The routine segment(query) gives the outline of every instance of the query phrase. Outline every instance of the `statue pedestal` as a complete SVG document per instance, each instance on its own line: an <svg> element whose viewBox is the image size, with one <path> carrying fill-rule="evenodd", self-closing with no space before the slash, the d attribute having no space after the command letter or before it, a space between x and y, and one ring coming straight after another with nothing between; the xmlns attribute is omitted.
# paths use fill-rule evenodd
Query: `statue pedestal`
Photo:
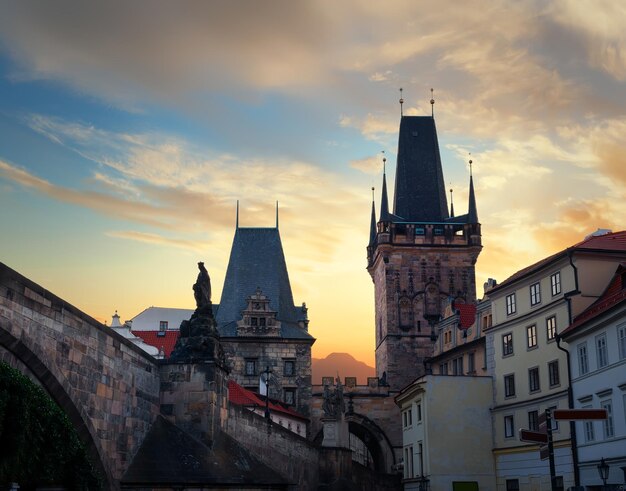
<svg viewBox="0 0 626 491"><path fill-rule="evenodd" d="M342 414L340 418L322 418L321 420L323 424L323 436L322 447L335 447L350 448L349 441L349 431L348 424L344 419Z"/></svg>

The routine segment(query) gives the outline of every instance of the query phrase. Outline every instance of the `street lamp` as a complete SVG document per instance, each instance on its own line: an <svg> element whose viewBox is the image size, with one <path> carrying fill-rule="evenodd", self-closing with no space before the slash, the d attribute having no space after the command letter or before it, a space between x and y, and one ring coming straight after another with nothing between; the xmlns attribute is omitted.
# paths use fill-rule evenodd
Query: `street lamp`
<svg viewBox="0 0 626 491"><path fill-rule="evenodd" d="M603 480L603 486L606 486L607 481L609 473L610 466L607 464L604 458L602 458L600 462L597 466L598 471L602 480Z"/></svg>

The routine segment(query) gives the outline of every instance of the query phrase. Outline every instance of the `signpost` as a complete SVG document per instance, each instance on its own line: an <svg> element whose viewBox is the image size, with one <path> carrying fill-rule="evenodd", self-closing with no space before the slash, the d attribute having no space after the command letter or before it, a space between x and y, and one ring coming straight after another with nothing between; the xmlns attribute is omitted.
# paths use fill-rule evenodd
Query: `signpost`
<svg viewBox="0 0 626 491"><path fill-rule="evenodd" d="M549 463L552 491L556 491L556 478L553 441L552 432L552 419L559 420L603 420L608 418L606 409L547 409L538 416L539 431L535 431L519 429L519 437L520 441L540 444L540 456L541 460L549 459Z"/></svg>

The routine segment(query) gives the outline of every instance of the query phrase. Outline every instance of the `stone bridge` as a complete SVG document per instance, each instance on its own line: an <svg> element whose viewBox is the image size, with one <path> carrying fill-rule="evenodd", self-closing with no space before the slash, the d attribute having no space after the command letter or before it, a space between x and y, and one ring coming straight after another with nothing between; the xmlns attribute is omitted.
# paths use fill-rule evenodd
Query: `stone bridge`
<svg viewBox="0 0 626 491"><path fill-rule="evenodd" d="M102 324L0 262L0 358L29 376L43 386L69 417L87 448L92 461L104 479L106 488L115 488L159 412L159 371L156 361L137 347Z"/></svg>

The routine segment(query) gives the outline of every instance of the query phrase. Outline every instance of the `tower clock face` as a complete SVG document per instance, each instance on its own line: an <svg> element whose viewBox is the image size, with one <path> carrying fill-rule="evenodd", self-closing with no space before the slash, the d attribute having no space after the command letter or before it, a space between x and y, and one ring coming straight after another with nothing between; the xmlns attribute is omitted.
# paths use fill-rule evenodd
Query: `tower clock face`
<svg viewBox="0 0 626 491"><path fill-rule="evenodd" d="M253 309L254 308L255 310L259 310L261 308L260 303L254 303Z"/></svg>

